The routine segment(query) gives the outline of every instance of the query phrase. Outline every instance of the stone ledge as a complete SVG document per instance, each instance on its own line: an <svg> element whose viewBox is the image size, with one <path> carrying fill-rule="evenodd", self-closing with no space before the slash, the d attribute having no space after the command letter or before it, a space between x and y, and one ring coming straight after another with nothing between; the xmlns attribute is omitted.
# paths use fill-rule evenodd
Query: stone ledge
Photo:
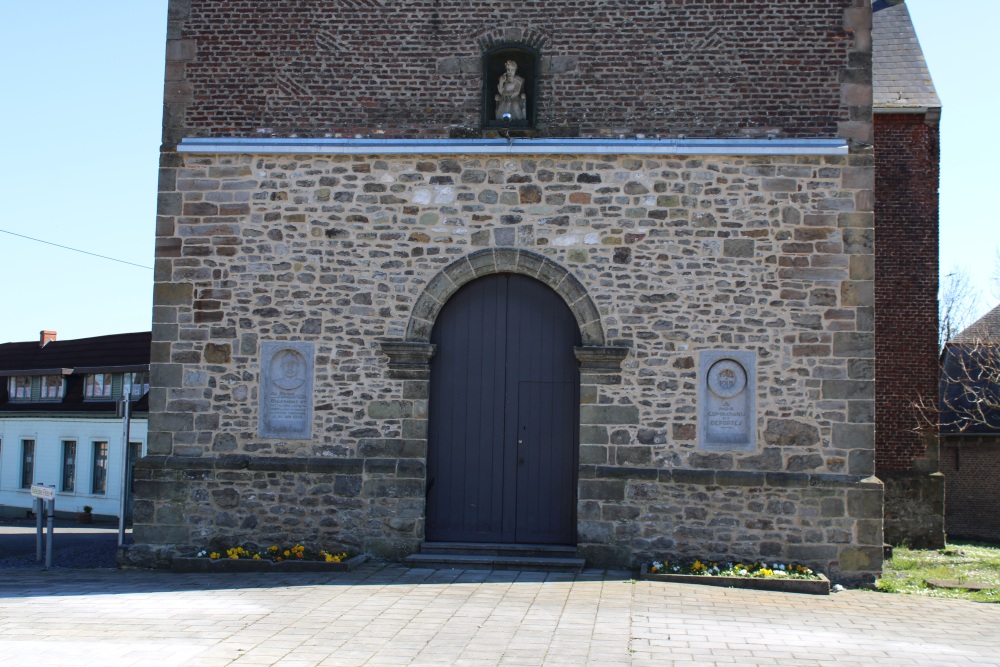
<svg viewBox="0 0 1000 667"><path fill-rule="evenodd" d="M649 574L647 564L643 564L640 575L640 580L703 585L732 588L778 592L820 595L830 595L830 581L822 574L815 580L770 578L733 577L717 576L669 574Z"/></svg>
<svg viewBox="0 0 1000 667"><path fill-rule="evenodd" d="M193 470L240 470L270 472L289 472L359 474L363 471L364 459L354 458L339 459L312 457L305 458L289 457L257 457L246 455L233 455L214 457L148 456L136 462L137 469L174 470L189 472Z"/></svg>
<svg viewBox="0 0 1000 667"><path fill-rule="evenodd" d="M865 490L881 490L881 483L875 478L856 475L841 475L826 473L813 474L793 472L757 471L717 471L708 469L656 468L597 465L584 464L579 467L579 478L592 480L623 479L630 481L655 481L666 484L682 484L700 486L758 486L770 488L845 488Z"/></svg>
<svg viewBox="0 0 1000 667"><path fill-rule="evenodd" d="M221 558L217 559L188 557L175 557L171 560L170 569L175 572L186 573L209 573L280 572L348 572L355 569L367 560L367 556L362 554L337 563L330 563L322 561L310 561L288 560L280 562L273 562L269 560L237 559Z"/></svg>

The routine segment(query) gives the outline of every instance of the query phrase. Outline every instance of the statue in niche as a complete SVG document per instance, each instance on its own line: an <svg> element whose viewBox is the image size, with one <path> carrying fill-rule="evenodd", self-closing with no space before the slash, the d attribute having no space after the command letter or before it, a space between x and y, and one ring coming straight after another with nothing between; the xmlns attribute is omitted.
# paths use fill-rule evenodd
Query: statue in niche
<svg viewBox="0 0 1000 667"><path fill-rule="evenodd" d="M496 105L496 120L522 121L526 119L526 95L523 91L524 79L516 74L517 65L512 59L505 62L506 72L500 76L498 84L498 93L495 97Z"/></svg>

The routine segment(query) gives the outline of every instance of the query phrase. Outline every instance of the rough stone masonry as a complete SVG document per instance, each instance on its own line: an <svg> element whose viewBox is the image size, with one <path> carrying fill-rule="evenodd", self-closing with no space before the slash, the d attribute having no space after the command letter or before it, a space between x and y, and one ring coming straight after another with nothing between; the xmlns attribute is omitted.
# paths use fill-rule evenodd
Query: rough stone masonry
<svg viewBox="0 0 1000 667"><path fill-rule="evenodd" d="M723 33L739 33L746 19L773 26L808 20L806 30L839 37L805 53L810 83L781 109L787 131L757 127L778 139L802 135L844 141L839 154L685 153L683 137L674 152L634 153L471 151L345 154L318 149L325 135L275 130L243 147L196 152L180 139L243 136L222 126L240 112L205 82L226 80L230 71L214 63L243 18L214 16L209 2L171 2L167 105L159 203L149 454L136 471L134 562L152 564L207 546L297 541L396 559L417 551L424 534L430 385L435 317L461 287L482 276L516 272L554 290L569 306L580 330L576 548L594 566L633 566L649 558L801 561L847 582L872 578L882 565L882 484L874 478L873 157L864 145L871 137L869 10L865 1L799 3L800 15L767 11L763 17L734 6L712 17ZM483 28L479 40L453 34L471 14L488 11L483 1L456 17L444 46L423 3L379 3L390 21L404 5L416 15L409 27L471 63L499 41L527 44L542 54L539 125L517 141L566 136L557 111L582 140L592 134L570 116L558 84L577 75L558 69L580 35L560 32L554 9L516 2L502 41ZM753 355L753 449L699 448L699 355L720 349ZM277 341L314 351L309 437L262 437L260 430L264 347ZM389 134L449 138L449 118L409 114ZM633 127L613 127L614 103L610 98L594 107L600 127L641 143L655 117L638 115ZM711 2L649 3L631 21L651 20L659 12L700 22ZM798 103L832 88L822 115L797 116ZM291 118L300 108L284 87L266 99ZM636 36L624 27L604 33L621 48ZM441 66L429 68L422 89L453 74ZM728 107L715 135L725 140L736 107ZM683 118L716 105L686 100ZM300 70L315 76L321 64L300 54ZM309 150L276 147L293 133ZM244 39L270 43L285 27ZM616 83L597 76L598 92L613 91ZM656 76L648 94L669 92ZM776 42L762 45L775 59L783 47ZM364 124L361 99L350 125ZM758 84L775 72L765 63Z"/></svg>

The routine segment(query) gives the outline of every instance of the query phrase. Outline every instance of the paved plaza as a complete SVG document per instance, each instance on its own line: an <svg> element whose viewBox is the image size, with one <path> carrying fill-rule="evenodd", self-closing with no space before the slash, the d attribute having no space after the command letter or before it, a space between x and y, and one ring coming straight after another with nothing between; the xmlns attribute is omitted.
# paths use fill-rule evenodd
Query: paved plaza
<svg viewBox="0 0 1000 667"><path fill-rule="evenodd" d="M124 665L247 666L280 665L284 667L380 665L465 666L613 665L656 666L771 665L858 667L876 665L1000 665L1000 606L850 590L823 597L628 580L627 574L594 572L581 575L413 569L369 565L347 574L184 574L129 570L0 570L0 662L5 665L118 666Z"/></svg>

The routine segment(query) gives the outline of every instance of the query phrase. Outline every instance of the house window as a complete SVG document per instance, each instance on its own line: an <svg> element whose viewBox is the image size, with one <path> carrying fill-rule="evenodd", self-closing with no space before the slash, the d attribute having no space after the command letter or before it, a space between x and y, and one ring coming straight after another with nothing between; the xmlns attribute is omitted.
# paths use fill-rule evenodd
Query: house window
<svg viewBox="0 0 1000 667"><path fill-rule="evenodd" d="M95 374L90 374L85 377L85 398L96 400L106 399L110 400L112 393L112 375L108 373L99 373Z"/></svg>
<svg viewBox="0 0 1000 667"><path fill-rule="evenodd" d="M65 492L71 492L75 490L76 441L62 441L62 469L61 490Z"/></svg>
<svg viewBox="0 0 1000 667"><path fill-rule="evenodd" d="M131 392L130 396L132 400L137 400L147 393L149 390L149 372L138 372L136 373L131 373Z"/></svg>
<svg viewBox="0 0 1000 667"><path fill-rule="evenodd" d="M21 482L21 488L30 488L33 482L33 476L35 441L26 439L22 441Z"/></svg>
<svg viewBox="0 0 1000 667"><path fill-rule="evenodd" d="M93 442L93 463L92 486L92 493L97 494L106 494L107 490L108 447L108 443L104 441Z"/></svg>
<svg viewBox="0 0 1000 667"><path fill-rule="evenodd" d="M41 389L40 398L50 400L63 398L64 382L62 376L58 375L49 375L41 377Z"/></svg>
<svg viewBox="0 0 1000 667"><path fill-rule="evenodd" d="M11 400L30 400L31 396L31 376L13 376L9 378L9 396Z"/></svg>

